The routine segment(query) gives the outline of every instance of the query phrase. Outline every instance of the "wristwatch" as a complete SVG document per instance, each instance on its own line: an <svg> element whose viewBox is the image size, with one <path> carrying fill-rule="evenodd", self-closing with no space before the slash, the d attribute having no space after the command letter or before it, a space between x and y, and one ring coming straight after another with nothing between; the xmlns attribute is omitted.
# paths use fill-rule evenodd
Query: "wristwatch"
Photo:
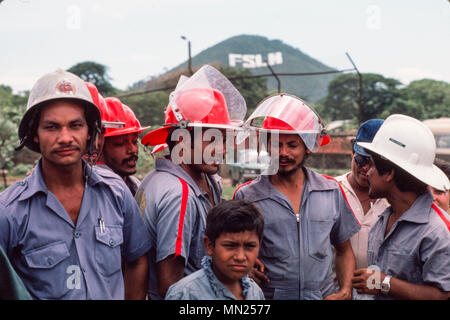
<svg viewBox="0 0 450 320"><path fill-rule="evenodd" d="M390 283L391 277L392 276L386 275L384 279L381 284L381 291L382 293L387 295L389 292L391 287Z"/></svg>

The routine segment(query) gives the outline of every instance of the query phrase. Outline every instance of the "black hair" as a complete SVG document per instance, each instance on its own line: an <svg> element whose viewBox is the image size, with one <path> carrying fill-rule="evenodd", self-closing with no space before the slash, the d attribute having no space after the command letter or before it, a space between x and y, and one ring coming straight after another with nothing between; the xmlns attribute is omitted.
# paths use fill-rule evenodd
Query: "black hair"
<svg viewBox="0 0 450 320"><path fill-rule="evenodd" d="M372 156L375 166L377 170L380 175L388 174L394 171L394 176L393 180L399 190L403 192L414 192L418 194L422 194L427 191L427 184L421 181L400 167L393 163L387 159L371 151L367 150L368 153Z"/></svg>
<svg viewBox="0 0 450 320"><path fill-rule="evenodd" d="M450 179L450 163L444 160L439 158L435 158L434 165L435 165L444 172L449 179Z"/></svg>
<svg viewBox="0 0 450 320"><path fill-rule="evenodd" d="M205 234L214 245L216 239L223 233L237 233L247 231L256 231L260 242L261 241L264 227L264 219L258 208L252 202L245 200L229 200L218 204L209 211L207 216Z"/></svg>
<svg viewBox="0 0 450 320"><path fill-rule="evenodd" d="M40 152L40 147L38 143L34 142L34 137L36 137L41 115L42 109L56 100L51 100L49 101L45 101L40 104L36 105L30 114L26 132L19 146L15 148L17 152L22 149L25 145L29 145L32 150L36 152ZM96 115L92 110L89 105L85 102L80 100L80 101L68 98L62 98L58 100L64 100L77 103L83 107L85 119L88 127L88 133L90 137L87 142L86 147L87 145L88 152L92 153L94 146L92 141L95 141L96 135L100 133L98 129L98 125Z"/></svg>

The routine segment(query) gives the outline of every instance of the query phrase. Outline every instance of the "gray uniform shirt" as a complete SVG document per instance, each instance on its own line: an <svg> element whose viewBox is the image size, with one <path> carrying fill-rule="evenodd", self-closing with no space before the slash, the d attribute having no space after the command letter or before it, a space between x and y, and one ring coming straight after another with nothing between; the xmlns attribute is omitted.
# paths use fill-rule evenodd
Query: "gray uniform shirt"
<svg viewBox="0 0 450 320"><path fill-rule="evenodd" d="M260 176L252 182L239 188L235 193L234 199L245 199L254 202L261 210L264 216L265 225L259 257L265 265L267 275L271 281L263 286L266 299L322 299L334 292L334 287L332 273L332 252L331 245L339 244L349 239L353 235L360 230L360 225L350 208L338 183L330 178L324 177L304 167L305 176L299 217L298 221L290 202L284 195L271 184L268 176Z"/></svg>
<svg viewBox="0 0 450 320"><path fill-rule="evenodd" d="M122 272L122 262L132 262L149 251L150 247L149 234L144 224L136 202L129 191L115 174L108 174L99 175L86 165L87 179L77 223L73 222L60 202L46 186L42 173L40 161L31 175L0 193L0 244L6 252L12 264L32 296L37 299L124 299L124 282ZM104 228L100 226L100 220L104 222Z"/></svg>
<svg viewBox="0 0 450 320"><path fill-rule="evenodd" d="M117 175L117 177L124 181L126 187L129 189L134 197L140 184L140 180L138 179L134 176L133 175L127 176L124 179L118 175L107 165L103 163L97 163L93 168L98 174L102 175L102 173L107 172L106 175L111 175L111 173L113 173Z"/></svg>
<svg viewBox="0 0 450 320"><path fill-rule="evenodd" d="M369 265L378 267L381 272L396 278L415 284L426 284L435 286L444 291L450 291L450 233L445 221L450 221L448 215L433 204L433 197L428 189L425 194L419 196L413 204L393 225L389 233L384 236L389 217L392 213L391 207L385 210L373 226L369 234L368 257ZM392 299L392 296L378 295L375 299Z"/></svg>
<svg viewBox="0 0 450 320"><path fill-rule="evenodd" d="M143 180L136 195L139 206L145 222L150 229L152 245L149 256L149 289L148 293L150 299L162 299L157 290L157 279L156 264L171 255L181 255L185 261L185 274L189 274L201 268L201 258L207 254L203 242L204 231L206 226L206 214L212 206L207 193L203 192L184 169L167 159L162 159L156 159L156 167ZM219 175L207 176L207 181L213 195L215 203L219 203L222 190ZM180 179L186 182L188 195L185 213L181 214L183 188Z"/></svg>

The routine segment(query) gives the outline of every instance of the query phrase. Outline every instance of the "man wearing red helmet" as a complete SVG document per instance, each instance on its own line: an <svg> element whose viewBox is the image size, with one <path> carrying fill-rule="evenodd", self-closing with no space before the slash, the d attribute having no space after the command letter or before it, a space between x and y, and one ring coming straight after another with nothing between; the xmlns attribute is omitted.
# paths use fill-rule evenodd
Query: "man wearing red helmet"
<svg viewBox="0 0 450 320"><path fill-rule="evenodd" d="M263 175L237 189L233 199L244 199L254 202L261 210L264 216L265 226L259 257L262 262L259 270L254 270L256 279L260 280L266 299L351 299L351 278L356 264L349 238L361 228L352 212L338 183L331 178L320 175L304 166L304 162L307 156L330 141L317 114L299 98L285 94L276 94L263 100L244 125L244 129L257 131L261 137L267 133L271 139L268 149L272 162L270 175ZM335 294L332 272L332 244L336 249L336 265L337 275L341 290Z"/></svg>
<svg viewBox="0 0 450 320"><path fill-rule="evenodd" d="M118 98L110 97L105 99L108 109L107 119L110 123L119 122L125 123L122 128L114 128L106 127L104 134L104 143L102 152L99 155L97 166L112 170L123 179L125 183L134 196L141 181L132 175L136 173L136 166L138 158L139 150L138 144L139 134L150 127L141 127L140 123L130 108L122 103Z"/></svg>
<svg viewBox="0 0 450 320"><path fill-rule="evenodd" d="M222 187L217 174L224 150L224 135L226 131L237 129L234 120L245 115L245 102L239 93L226 78L215 69L209 66L204 66L182 85L180 83L170 97L169 105L166 109L164 126L149 133L141 139L142 144L151 146L167 143L170 154L163 158L156 158L155 169L146 176L138 190L136 197L144 219L151 232L152 248L149 254L149 299L163 299L170 286L185 276L201 269L201 260L206 254L203 241L207 211L221 200ZM228 86L227 90L217 88L210 84L219 82ZM228 101L233 101L233 109L242 111L238 115L230 111ZM208 137L209 133L218 134ZM223 96L225 92L229 93L227 97Z"/></svg>

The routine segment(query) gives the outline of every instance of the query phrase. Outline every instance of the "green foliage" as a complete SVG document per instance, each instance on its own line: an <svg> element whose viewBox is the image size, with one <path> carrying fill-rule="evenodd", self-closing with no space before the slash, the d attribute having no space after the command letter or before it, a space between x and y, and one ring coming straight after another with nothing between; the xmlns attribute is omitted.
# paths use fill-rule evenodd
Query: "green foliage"
<svg viewBox="0 0 450 320"><path fill-rule="evenodd" d="M398 113L408 115L421 120L443 117L450 117L450 84L445 82L428 79L417 80L412 82L403 88L399 88L400 82L394 79L386 78L380 75L374 74L363 74L362 121L374 118L386 118L391 114ZM357 119L359 110L358 106L359 88L359 82L357 74L344 74L330 82L328 96L317 103L316 108L321 116L328 121L342 119Z"/></svg>
<svg viewBox="0 0 450 320"><path fill-rule="evenodd" d="M13 161L15 154L14 148L19 145L19 141L17 133L20 120L25 110L25 105L27 100L28 92L18 95L13 94L12 88L4 85L0 85L0 170L9 170L15 166ZM6 177L3 175L3 184L6 188Z"/></svg>
<svg viewBox="0 0 450 320"><path fill-rule="evenodd" d="M137 162L137 166L136 167L137 171L135 175L138 179L142 181L142 180L147 174L149 172L155 168L155 162L152 156L151 155L150 150L147 150L144 146L139 143L139 158Z"/></svg>
<svg viewBox="0 0 450 320"><path fill-rule="evenodd" d="M419 106L419 108L423 109L423 118L426 119L444 117L450 117L450 84L445 82L428 79L423 79L421 80L413 81L402 90L404 94L405 100L412 101Z"/></svg>
<svg viewBox="0 0 450 320"><path fill-rule="evenodd" d="M77 75L85 81L91 82L96 86L98 90L104 97L114 95L117 90L110 84L111 77L107 73L107 69L108 69L105 65L90 61L82 62L76 64L67 70Z"/></svg>
<svg viewBox="0 0 450 320"><path fill-rule="evenodd" d="M25 177L28 172L30 172L33 167L33 165L32 164L28 164L20 163L15 166L9 171L9 174L14 177Z"/></svg>
<svg viewBox="0 0 450 320"><path fill-rule="evenodd" d="M330 120L358 118L359 110L359 79L357 74L344 74L329 82L328 95L320 104L320 113L325 115ZM382 75L368 73L362 75L363 83L362 108L362 121L379 117L381 113L393 103L396 98L400 95L398 87L401 83L397 80L383 77Z"/></svg>
<svg viewBox="0 0 450 320"><path fill-rule="evenodd" d="M164 122L164 109L167 105L169 100L169 91L161 91L157 92L145 94L126 97L121 98L121 101L132 109L139 120L142 126L161 126Z"/></svg>

